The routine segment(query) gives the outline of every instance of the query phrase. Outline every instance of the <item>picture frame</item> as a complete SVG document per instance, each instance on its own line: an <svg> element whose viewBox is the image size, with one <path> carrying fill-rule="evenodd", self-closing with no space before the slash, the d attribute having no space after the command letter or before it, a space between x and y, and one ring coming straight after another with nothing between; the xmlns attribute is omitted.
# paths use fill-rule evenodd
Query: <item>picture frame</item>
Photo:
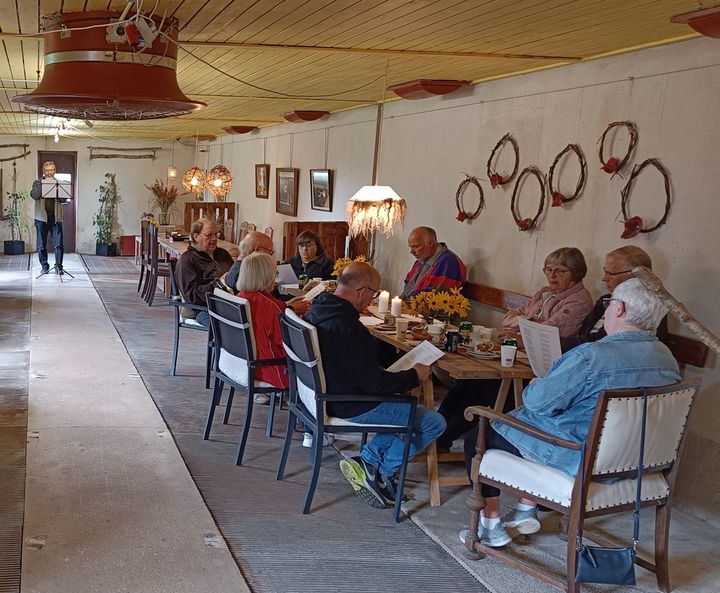
<svg viewBox="0 0 720 593"><path fill-rule="evenodd" d="M276 168L276 213L292 216L297 216L299 180L299 169L293 168Z"/></svg>
<svg viewBox="0 0 720 593"><path fill-rule="evenodd" d="M257 198L267 199L269 198L270 164L255 164L255 194Z"/></svg>
<svg viewBox="0 0 720 593"><path fill-rule="evenodd" d="M310 188L311 208L315 210L331 212L332 208L333 178L333 170L327 169L310 169Z"/></svg>

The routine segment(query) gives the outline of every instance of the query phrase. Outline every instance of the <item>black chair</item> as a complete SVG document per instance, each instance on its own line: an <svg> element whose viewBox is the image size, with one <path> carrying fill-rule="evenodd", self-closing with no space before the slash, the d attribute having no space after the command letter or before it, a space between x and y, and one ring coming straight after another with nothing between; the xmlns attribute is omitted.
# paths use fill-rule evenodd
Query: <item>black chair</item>
<svg viewBox="0 0 720 593"><path fill-rule="evenodd" d="M159 278L168 278L170 273L168 260L159 257L159 252L158 229L157 225L150 223L147 228L148 234L148 260L145 266L146 272L145 279L145 283L142 290L142 296L149 306L153 304Z"/></svg>
<svg viewBox="0 0 720 593"><path fill-rule="evenodd" d="M223 423L227 423L235 391L238 390L247 396L247 408L236 459L236 465L241 465L252 418L254 395L262 393L270 395L266 434L271 437L276 402L281 400L288 391L255 379L255 370L262 366L287 364L285 358L257 359L250 307L247 300L216 289L214 294L207 294L207 300L215 346L213 360L214 384L208 416L203 438L207 441L211 430L215 409L219 404L225 383L230 387Z"/></svg>
<svg viewBox="0 0 720 593"><path fill-rule="evenodd" d="M296 315L292 310L288 309L280 319L280 323L290 376L290 398L288 424L281 458L276 479L282 480L297 418L305 424L306 429L313 432L312 473L303 508L303 514L309 514L322 460L323 437L326 432L339 433L359 433L363 435L363 444L369 433L393 433L405 435L405 444L397 491L393 520L398 523L403 492L410 446L410 440L417 404L417 398L399 394L368 395L364 394L332 395L326 393L325 380L316 328ZM340 418L327 416L325 403L334 401L341 402L391 402L408 405L410 414L406 425L373 425L356 423Z"/></svg>
<svg viewBox="0 0 720 593"><path fill-rule="evenodd" d="M180 335L180 330L184 329L208 332L206 363L206 389L210 389L210 382L212 367L214 344L212 332L195 320L195 316L198 312L207 310L206 306L198 305L184 302L176 280L176 271L177 261L171 260L169 264L169 272L171 288L171 296L170 303L174 308L174 336L171 369L171 375L175 376L176 372Z"/></svg>

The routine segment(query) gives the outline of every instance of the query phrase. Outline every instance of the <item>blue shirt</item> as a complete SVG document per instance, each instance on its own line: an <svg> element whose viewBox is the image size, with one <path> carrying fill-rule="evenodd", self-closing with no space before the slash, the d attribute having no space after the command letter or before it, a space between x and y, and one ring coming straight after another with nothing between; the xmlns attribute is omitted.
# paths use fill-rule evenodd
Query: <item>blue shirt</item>
<svg viewBox="0 0 720 593"><path fill-rule="evenodd" d="M546 376L529 385L523 392L523 406L510 413L514 417L545 432L564 439L579 442L585 442L599 394L605 390L613 389L662 386L672 384L680 379L677 363L668 348L651 333L642 331L624 331L606 337L596 342L583 344L569 351L556 360ZM558 469L572 476L577 473L581 453L542 441L494 420L493 427L520 451L523 457Z"/></svg>

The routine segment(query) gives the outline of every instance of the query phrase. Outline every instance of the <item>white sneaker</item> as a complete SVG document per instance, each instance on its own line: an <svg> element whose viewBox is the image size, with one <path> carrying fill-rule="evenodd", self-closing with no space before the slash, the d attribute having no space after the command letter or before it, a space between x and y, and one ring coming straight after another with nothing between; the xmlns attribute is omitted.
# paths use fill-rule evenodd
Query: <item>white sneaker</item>
<svg viewBox="0 0 720 593"><path fill-rule="evenodd" d="M305 432L303 438L302 446L306 448L311 448L313 444L313 434L308 432Z"/></svg>
<svg viewBox="0 0 720 593"><path fill-rule="evenodd" d="M312 448L314 439L313 433L305 432L303 437L303 441L302 446L308 448ZM334 434L330 433L324 433L323 438L323 446L329 446L333 445L336 440Z"/></svg>
<svg viewBox="0 0 720 593"><path fill-rule="evenodd" d="M255 404L264 405L268 405L270 401L270 396L267 394L261 393L253 395L253 400Z"/></svg>

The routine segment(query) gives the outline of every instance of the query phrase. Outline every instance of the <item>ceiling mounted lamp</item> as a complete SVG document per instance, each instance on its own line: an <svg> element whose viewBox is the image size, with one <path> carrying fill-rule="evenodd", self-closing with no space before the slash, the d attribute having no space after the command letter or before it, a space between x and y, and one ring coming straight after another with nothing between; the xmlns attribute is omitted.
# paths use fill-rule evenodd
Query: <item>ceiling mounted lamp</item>
<svg viewBox="0 0 720 593"><path fill-rule="evenodd" d="M288 122L295 123L313 121L329 114L329 112L325 111L297 110L295 111L283 114L283 116Z"/></svg>
<svg viewBox="0 0 720 593"><path fill-rule="evenodd" d="M433 96L449 94L456 91L461 88L469 86L472 81L460 80L444 80L421 79L399 84L388 87L389 90L402 98L413 100L427 98Z"/></svg>
<svg viewBox="0 0 720 593"><path fill-rule="evenodd" d="M172 180L176 179L178 175L178 168L174 164L175 139L173 138L171 159L171 163L168 167L167 172L167 179Z"/></svg>
<svg viewBox="0 0 720 593"><path fill-rule="evenodd" d="M128 121L164 118L184 115L205 107L205 103L191 100L183 94L178 85L176 76L178 23L176 19L151 18L140 14L129 15L125 12L108 11L72 12L45 17L44 54L44 73L39 85L30 93L14 97L12 101L20 104L28 111L47 115L85 120ZM124 26L116 25L119 20L127 21Z"/></svg>
<svg viewBox="0 0 720 593"><path fill-rule="evenodd" d="M233 177L228 169L223 165L217 165L209 171L206 181L207 188L211 193L217 197L225 197L229 192L232 186Z"/></svg>
<svg viewBox="0 0 720 593"><path fill-rule="evenodd" d="M243 134L251 132L257 129L257 126L229 126L222 129L229 134Z"/></svg>
<svg viewBox="0 0 720 593"><path fill-rule="evenodd" d="M194 166L185 173L182 179L182 185L185 190L197 194L202 193L206 188L206 175L203 169Z"/></svg>
<svg viewBox="0 0 720 593"><path fill-rule="evenodd" d="M673 16L670 21L673 23L687 24L702 35L714 38L720 38L720 5L712 8L698 10Z"/></svg>

